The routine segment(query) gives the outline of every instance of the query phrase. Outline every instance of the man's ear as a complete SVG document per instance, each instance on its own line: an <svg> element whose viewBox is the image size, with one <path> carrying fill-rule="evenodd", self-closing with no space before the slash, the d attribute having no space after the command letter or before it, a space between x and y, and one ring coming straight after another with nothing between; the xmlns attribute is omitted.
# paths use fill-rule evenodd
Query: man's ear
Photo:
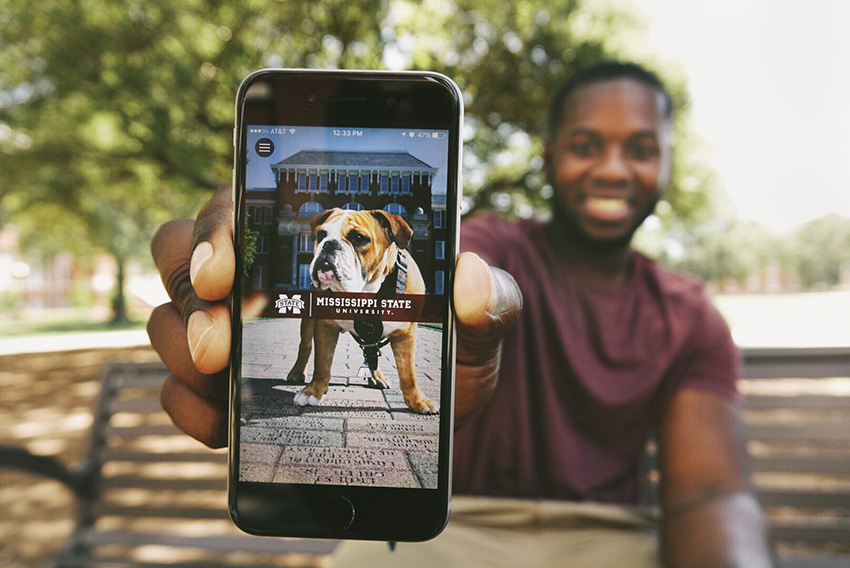
<svg viewBox="0 0 850 568"><path fill-rule="evenodd" d="M317 227L323 223L329 216L335 212L339 211L339 208L334 208L325 210L315 215L310 221L310 226L314 234Z"/></svg>
<svg viewBox="0 0 850 568"><path fill-rule="evenodd" d="M412 230L402 217L396 214L386 212L382 210L374 210L370 212L378 221L381 226L386 232L389 240L397 245L400 249L406 249L410 241L412 234Z"/></svg>

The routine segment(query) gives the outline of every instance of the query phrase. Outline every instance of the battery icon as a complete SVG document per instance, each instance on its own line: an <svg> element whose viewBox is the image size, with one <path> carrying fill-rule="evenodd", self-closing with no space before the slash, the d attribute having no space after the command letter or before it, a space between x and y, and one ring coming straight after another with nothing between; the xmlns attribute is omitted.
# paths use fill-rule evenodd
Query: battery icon
<svg viewBox="0 0 850 568"><path fill-rule="evenodd" d="M433 132L431 136L432 138L441 139L446 137L446 133L444 132Z"/></svg>

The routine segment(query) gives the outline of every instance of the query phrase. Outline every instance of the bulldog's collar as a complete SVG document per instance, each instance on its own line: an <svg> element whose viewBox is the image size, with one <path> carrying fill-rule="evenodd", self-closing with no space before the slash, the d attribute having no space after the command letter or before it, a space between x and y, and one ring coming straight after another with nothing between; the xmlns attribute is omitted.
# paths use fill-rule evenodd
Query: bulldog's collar
<svg viewBox="0 0 850 568"><path fill-rule="evenodd" d="M361 320L357 319L353 321L354 332L353 336L360 346L364 354L364 366L368 367L373 374L377 368L377 361L380 354L380 348L384 346L389 342L389 338L383 338L383 325L380 318L367 320ZM394 269L387 277L382 284L376 295L381 298L385 298L404 293L406 287L408 266L405 251L398 249Z"/></svg>
<svg viewBox="0 0 850 568"><path fill-rule="evenodd" d="M377 294L378 297L391 297L397 294L403 294L406 288L408 266L405 251L397 248L397 255L395 265L393 270L387 277L382 284Z"/></svg>

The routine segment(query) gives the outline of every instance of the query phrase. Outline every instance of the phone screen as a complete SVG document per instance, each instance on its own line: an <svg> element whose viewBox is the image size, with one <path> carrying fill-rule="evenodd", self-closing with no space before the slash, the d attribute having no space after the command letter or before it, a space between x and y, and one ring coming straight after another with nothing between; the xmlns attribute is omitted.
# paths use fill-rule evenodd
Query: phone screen
<svg viewBox="0 0 850 568"><path fill-rule="evenodd" d="M447 521L450 499L454 348L451 296L458 230L461 97L456 85L441 75L425 73L265 70L248 77L237 94L234 178L234 242L238 258L232 310L230 467L229 488L231 516L242 529L256 534L394 540L423 540L437 535Z"/></svg>
<svg viewBox="0 0 850 568"><path fill-rule="evenodd" d="M272 297L260 315L242 318L241 375L240 481L423 488L437 488L439 412L418 413L406 405L392 344L378 345L375 355L386 384L375 386L368 362L368 348L356 336L362 323L390 327L413 321L415 336L413 362L418 387L424 396L439 405L442 379L443 318L446 310L447 238L446 230L448 130L440 129L359 128L247 124L244 233L247 243L244 253L242 292ZM408 262L417 266L425 287L413 295L398 287L398 274L390 271L385 278L396 282L382 293L360 291L362 278L323 290L317 276L317 240L311 221L322 212L335 209L360 212L382 211L401 217L412 231L406 250ZM301 321L306 318L332 320L356 333L340 333L333 356L328 391L317 404L300 406L294 400L305 385L285 380L299 354ZM341 234L342 258L332 271L343 271L345 263L364 273L375 269L367 264L386 252L360 256ZM315 365L312 359L304 370L304 383L310 383ZM382 230L378 221L365 229Z"/></svg>

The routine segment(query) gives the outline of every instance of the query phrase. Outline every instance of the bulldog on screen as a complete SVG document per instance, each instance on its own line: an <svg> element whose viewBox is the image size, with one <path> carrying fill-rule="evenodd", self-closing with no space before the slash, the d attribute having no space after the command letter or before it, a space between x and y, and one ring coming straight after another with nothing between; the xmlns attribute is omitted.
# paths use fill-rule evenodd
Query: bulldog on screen
<svg viewBox="0 0 850 568"><path fill-rule="evenodd" d="M315 238L314 257L310 267L314 287L335 292L378 294L389 285L402 294L425 294L424 280L414 259L405 251L413 231L400 216L380 210L358 211L332 209L321 212L310 221ZM371 371L370 385L385 389L390 385L377 367L378 346L389 344L392 349L405 402L412 411L425 414L438 413L438 404L427 398L418 388L414 364L416 322L305 319L301 322L301 342L297 359L287 378L291 382L304 381L304 371L311 348L311 338L315 338L315 365L312 380L293 398L297 406L318 405L328 389L331 365L340 332L349 332L360 343Z"/></svg>

